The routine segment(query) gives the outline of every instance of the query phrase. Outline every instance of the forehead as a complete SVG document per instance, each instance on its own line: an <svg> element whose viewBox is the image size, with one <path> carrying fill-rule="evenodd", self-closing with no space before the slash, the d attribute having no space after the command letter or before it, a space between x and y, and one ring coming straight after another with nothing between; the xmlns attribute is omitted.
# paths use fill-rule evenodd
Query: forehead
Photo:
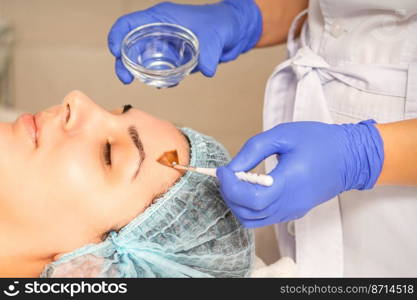
<svg viewBox="0 0 417 300"><path fill-rule="evenodd" d="M139 109L133 107L133 108L130 109L126 115L130 117L132 119L136 119L148 122L160 122L164 121L156 117L151 114Z"/></svg>

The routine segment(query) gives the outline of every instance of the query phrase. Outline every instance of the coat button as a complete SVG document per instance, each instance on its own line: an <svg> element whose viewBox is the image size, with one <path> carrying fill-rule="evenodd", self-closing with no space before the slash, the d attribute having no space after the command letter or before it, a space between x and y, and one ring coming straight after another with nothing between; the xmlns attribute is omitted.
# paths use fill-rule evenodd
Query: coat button
<svg viewBox="0 0 417 300"><path fill-rule="evenodd" d="M289 234L294 237L295 235L295 222L293 221L289 221L287 224L287 230L288 234Z"/></svg>
<svg viewBox="0 0 417 300"><path fill-rule="evenodd" d="M335 19L330 28L330 33L333 37L337 38L341 36L346 30L345 29L342 25L342 24L341 20L337 19Z"/></svg>

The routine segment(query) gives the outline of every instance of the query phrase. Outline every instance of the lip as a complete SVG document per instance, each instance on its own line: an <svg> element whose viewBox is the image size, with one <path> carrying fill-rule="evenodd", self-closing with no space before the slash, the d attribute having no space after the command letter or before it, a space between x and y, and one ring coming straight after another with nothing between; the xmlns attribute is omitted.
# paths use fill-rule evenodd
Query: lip
<svg viewBox="0 0 417 300"><path fill-rule="evenodd" d="M36 120L35 116L29 113L26 113L22 115L21 114L20 119L24 126L26 130L34 145L37 146L38 134L38 129L36 124Z"/></svg>

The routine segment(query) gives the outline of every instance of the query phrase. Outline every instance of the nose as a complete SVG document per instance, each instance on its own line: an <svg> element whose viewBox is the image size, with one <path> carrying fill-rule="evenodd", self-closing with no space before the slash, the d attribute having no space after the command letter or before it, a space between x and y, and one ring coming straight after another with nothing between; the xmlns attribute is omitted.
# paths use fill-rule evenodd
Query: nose
<svg viewBox="0 0 417 300"><path fill-rule="evenodd" d="M63 125L64 129L69 131L77 129L93 124L103 124L104 118L106 118L106 123L110 122L109 121L107 116L111 114L105 110L97 104L81 91L75 90L66 95L63 101L62 106L62 117ZM98 126L94 126L96 130Z"/></svg>

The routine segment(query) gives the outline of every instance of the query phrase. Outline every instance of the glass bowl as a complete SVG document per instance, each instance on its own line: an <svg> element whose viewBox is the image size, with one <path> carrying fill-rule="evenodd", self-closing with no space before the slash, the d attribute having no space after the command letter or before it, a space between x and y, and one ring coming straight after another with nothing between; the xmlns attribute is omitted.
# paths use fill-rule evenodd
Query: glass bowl
<svg viewBox="0 0 417 300"><path fill-rule="evenodd" d="M138 27L127 34L122 43L122 61L126 68L131 72L133 76L146 84L160 88L175 86L187 75L195 68L198 62L199 50L199 43L195 34L188 29L178 25L165 23L153 23Z"/></svg>

